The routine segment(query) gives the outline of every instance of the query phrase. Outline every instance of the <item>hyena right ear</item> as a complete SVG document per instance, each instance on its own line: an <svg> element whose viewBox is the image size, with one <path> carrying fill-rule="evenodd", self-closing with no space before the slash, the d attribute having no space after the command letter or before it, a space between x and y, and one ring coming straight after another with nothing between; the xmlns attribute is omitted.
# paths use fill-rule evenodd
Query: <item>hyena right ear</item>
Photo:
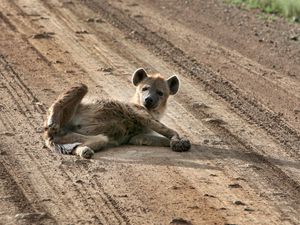
<svg viewBox="0 0 300 225"><path fill-rule="evenodd" d="M167 79L167 83L169 87L170 93L170 95L175 95L177 92L179 88L179 83L180 85L178 77L175 75L174 75L172 76Z"/></svg>
<svg viewBox="0 0 300 225"><path fill-rule="evenodd" d="M132 83L136 86L142 81L146 78L148 77L146 71L142 68L137 69L133 74L132 77Z"/></svg>

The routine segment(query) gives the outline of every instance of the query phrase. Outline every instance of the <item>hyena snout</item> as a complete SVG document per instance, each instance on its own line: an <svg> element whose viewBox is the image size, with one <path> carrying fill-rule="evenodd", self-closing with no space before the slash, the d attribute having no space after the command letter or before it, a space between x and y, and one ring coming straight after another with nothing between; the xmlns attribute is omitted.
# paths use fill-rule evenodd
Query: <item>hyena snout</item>
<svg viewBox="0 0 300 225"><path fill-rule="evenodd" d="M147 109L156 108L158 105L159 100L155 97L153 96L149 96L145 97L145 98L143 103L144 105Z"/></svg>

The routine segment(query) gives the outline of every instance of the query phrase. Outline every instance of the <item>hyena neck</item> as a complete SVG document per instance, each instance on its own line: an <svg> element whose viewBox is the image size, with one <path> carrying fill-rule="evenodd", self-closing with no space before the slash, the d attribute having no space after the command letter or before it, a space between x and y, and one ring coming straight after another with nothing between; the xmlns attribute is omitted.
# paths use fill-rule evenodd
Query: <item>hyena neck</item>
<svg viewBox="0 0 300 225"><path fill-rule="evenodd" d="M161 109L162 110L148 110L149 114L151 114L152 115L154 119L159 120L163 117L164 113L165 110Z"/></svg>

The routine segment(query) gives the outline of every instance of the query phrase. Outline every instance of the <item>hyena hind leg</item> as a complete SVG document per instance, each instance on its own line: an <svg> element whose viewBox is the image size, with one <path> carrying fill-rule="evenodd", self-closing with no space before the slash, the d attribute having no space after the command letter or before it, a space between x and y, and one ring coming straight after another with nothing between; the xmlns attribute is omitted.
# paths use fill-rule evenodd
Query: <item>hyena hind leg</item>
<svg viewBox="0 0 300 225"><path fill-rule="evenodd" d="M104 148L107 144L108 143L108 139L106 136L102 135L96 135L98 136L89 137L87 141L80 145L75 148L72 153L79 156L83 158L91 158L94 154L95 152L99 151Z"/></svg>
<svg viewBox="0 0 300 225"><path fill-rule="evenodd" d="M79 84L79 85L73 87L58 97L58 98L50 107L48 111L48 115L47 120L45 126L47 132L49 136L53 135L58 134L61 127L62 127L71 120L76 110L82 99L86 94L88 90L87 86L83 84Z"/></svg>
<svg viewBox="0 0 300 225"><path fill-rule="evenodd" d="M86 137L86 141L85 141L80 145L76 147L72 153L79 156L83 158L91 158L94 154L94 153L99 151L105 147L108 143L108 137L105 136L101 134L100 135L92 136L84 136Z"/></svg>
<svg viewBox="0 0 300 225"><path fill-rule="evenodd" d="M108 137L104 135L101 134L93 136L78 134L79 133L70 132L63 136L59 137L54 137L53 142L57 149L60 149L60 152L64 154L72 154L77 155L84 158L90 158L95 154L93 153L99 151L102 149L108 144Z"/></svg>

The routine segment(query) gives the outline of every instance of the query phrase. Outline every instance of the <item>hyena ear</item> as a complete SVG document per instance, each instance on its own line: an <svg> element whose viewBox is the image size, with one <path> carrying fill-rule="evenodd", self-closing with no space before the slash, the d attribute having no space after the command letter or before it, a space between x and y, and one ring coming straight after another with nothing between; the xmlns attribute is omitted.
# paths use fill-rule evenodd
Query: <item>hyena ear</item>
<svg viewBox="0 0 300 225"><path fill-rule="evenodd" d="M132 77L132 83L136 86L142 81L146 78L148 77L146 71L142 68L137 69L133 74Z"/></svg>
<svg viewBox="0 0 300 225"><path fill-rule="evenodd" d="M167 83L170 91L170 95L172 95L176 94L179 88L179 80L177 76L175 75L167 79Z"/></svg>

